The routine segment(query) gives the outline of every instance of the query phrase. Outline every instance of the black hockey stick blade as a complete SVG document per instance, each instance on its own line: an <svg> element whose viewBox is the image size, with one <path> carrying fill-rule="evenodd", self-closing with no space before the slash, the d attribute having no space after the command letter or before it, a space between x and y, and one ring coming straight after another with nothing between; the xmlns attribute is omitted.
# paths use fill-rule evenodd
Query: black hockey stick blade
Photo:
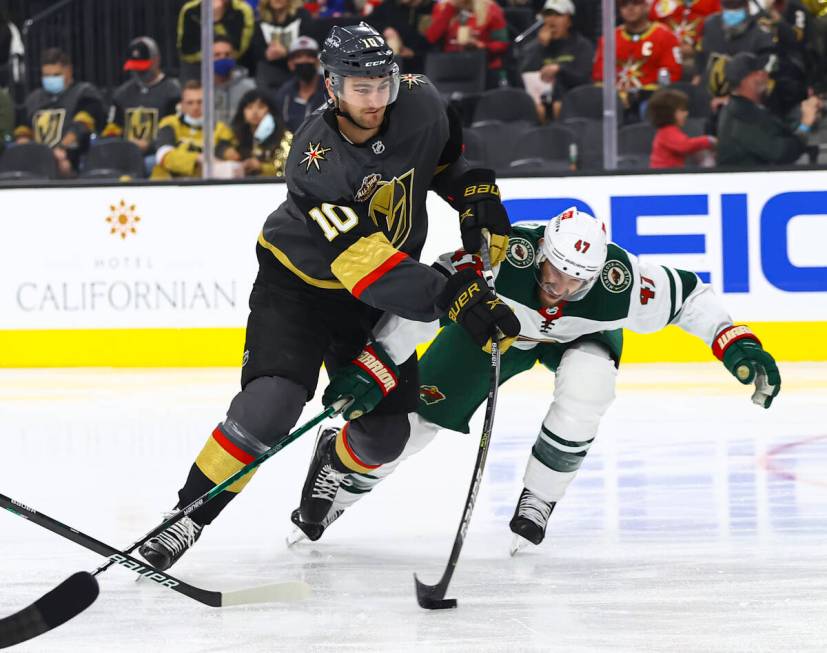
<svg viewBox="0 0 827 653"><path fill-rule="evenodd" d="M420 607L430 610L447 609L456 608L458 604L457 599L445 599L444 596L447 589L447 582L444 588L442 582L433 586L422 583L414 573L415 585L417 600Z"/></svg>
<svg viewBox="0 0 827 653"><path fill-rule="evenodd" d="M28 607L15 614L0 620L0 648L12 646L31 639L60 626L91 606L98 596L99 588L97 580L89 572L77 572Z"/></svg>

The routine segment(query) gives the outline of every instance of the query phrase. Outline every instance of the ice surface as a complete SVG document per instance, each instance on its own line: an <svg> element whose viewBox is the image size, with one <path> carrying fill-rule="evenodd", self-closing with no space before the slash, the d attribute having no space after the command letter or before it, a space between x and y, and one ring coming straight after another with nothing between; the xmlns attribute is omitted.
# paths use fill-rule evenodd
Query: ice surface
<svg viewBox="0 0 827 653"><path fill-rule="evenodd" d="M459 598L458 610L426 613L414 601L413 571L428 583L436 582L446 562L469 481L481 419L478 414L470 437L446 432L334 525L320 542L285 548L290 512L297 504L313 438L306 436L272 459L173 571L187 581L208 589L234 589L260 583L303 578L314 587L314 596L305 603L212 609L146 582L117 567L101 575L101 597L87 612L55 631L14 650L24 651L515 651L827 651L827 364L782 364L784 387L775 405L767 412L750 403L749 394L717 362L706 365L626 365L620 372L618 395L576 480L552 517L546 542L510 558L508 522L520 490L525 461L550 397L552 376L538 369L509 382L502 389L488 466L467 541L448 596ZM237 389L237 370L0 370L0 491L115 546L125 546L156 523L162 511L170 507L192 461ZM103 558L6 512L0 515L0 617L19 610L78 569L94 569ZM311 403L303 417L311 417L320 407Z"/></svg>

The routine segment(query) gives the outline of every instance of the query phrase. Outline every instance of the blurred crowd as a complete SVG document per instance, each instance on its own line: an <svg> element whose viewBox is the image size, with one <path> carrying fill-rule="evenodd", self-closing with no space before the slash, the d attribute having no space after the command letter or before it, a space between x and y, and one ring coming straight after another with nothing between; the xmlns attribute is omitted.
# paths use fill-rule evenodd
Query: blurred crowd
<svg viewBox="0 0 827 653"><path fill-rule="evenodd" d="M602 91L604 48L598 0L210 0L214 6L214 109L217 122L213 136L218 177L281 176L293 134L307 115L327 101L324 78L318 62L319 44L331 25L365 20L378 29L397 56L403 75L425 74L462 113L466 127L466 155L506 172L599 169L602 164ZM754 166L814 163L827 140L819 127L827 91L827 0L617 0L615 59L621 167ZM0 179L99 177L168 179L201 176L203 160L203 91L201 81L201 0L192 0L182 5L177 22L177 61L165 63L152 35L135 35L126 52L112 58L123 69L124 81L117 89L100 89L76 76L68 53L53 47L40 52L40 86L15 102L12 90L25 49L17 26L0 16Z"/></svg>

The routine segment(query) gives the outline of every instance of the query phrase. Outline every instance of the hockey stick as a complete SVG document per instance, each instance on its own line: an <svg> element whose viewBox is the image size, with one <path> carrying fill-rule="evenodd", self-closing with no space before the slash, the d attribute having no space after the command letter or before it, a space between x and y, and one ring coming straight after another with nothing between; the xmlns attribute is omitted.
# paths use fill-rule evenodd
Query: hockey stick
<svg viewBox="0 0 827 653"><path fill-rule="evenodd" d="M28 607L15 614L0 620L0 649L40 635L64 623L89 607L98 596L99 588L96 577L114 564L119 564L147 579L211 607L222 607L280 600L295 600L308 597L311 590L307 584L300 581L273 584L229 592L211 591L196 587L137 560L129 554L142 544L209 501L323 420L336 414L347 405L346 400L340 400L288 435L253 461L185 507L176 511L160 524L123 551L117 549L0 493L0 507L28 520L105 557L109 560L92 572L78 572Z"/></svg>
<svg viewBox="0 0 827 653"><path fill-rule="evenodd" d="M431 610L453 608L457 607L457 600L444 598L456 566L466 535L481 482L486 461L494 419L500 374L500 353L497 338L493 337L491 351L490 381L483 427L471 482L463 510L463 515L456 534L447 566L439 582L435 585L423 584L414 573L417 600L420 607ZM490 289L495 290L487 245L483 239L481 254L484 265L483 274Z"/></svg>

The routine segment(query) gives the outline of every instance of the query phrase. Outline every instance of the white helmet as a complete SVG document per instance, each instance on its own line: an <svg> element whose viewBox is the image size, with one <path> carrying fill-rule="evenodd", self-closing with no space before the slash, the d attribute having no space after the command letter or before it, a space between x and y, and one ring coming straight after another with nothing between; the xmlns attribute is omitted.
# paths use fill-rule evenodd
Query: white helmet
<svg viewBox="0 0 827 653"><path fill-rule="evenodd" d="M591 288L596 280L599 272L606 260L607 250L607 239L605 225L592 215L571 207L550 220L545 228L540 254L537 259L538 266L547 259L557 270L571 277L584 279L584 286L571 296L570 301L582 298Z"/></svg>

